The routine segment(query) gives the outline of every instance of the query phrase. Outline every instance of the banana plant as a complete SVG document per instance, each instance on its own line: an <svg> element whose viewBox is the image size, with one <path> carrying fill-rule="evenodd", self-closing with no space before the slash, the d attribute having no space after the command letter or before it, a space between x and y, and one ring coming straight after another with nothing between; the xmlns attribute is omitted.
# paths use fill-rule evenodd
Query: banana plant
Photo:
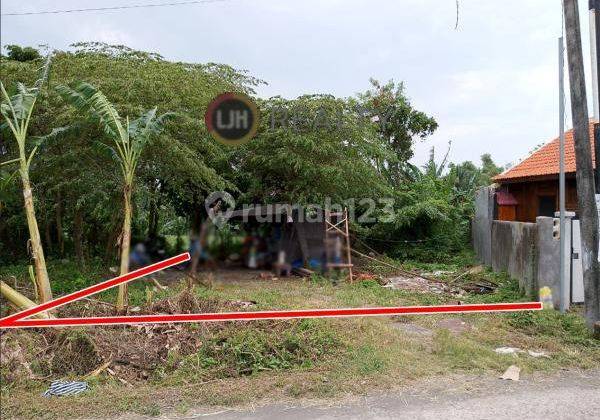
<svg viewBox="0 0 600 420"><path fill-rule="evenodd" d="M110 141L106 143L99 141L98 145L107 151L116 162L121 172L123 185L123 223L120 242L120 274L123 275L129 272L129 256L131 244L132 202L132 195L134 187L136 169L145 146L157 135L161 133L167 120L176 114L166 113L158 116L156 107L144 113L130 122L129 117L122 118L115 107L100 90L86 82L80 82L74 88L60 84L56 89L64 100L92 121L100 126ZM127 284L119 285L116 307L119 313L125 312L127 308Z"/></svg>
<svg viewBox="0 0 600 420"><path fill-rule="evenodd" d="M28 135L30 120L41 90L48 77L52 57L48 55L41 70L41 76L35 83L33 87L27 87L22 83L17 83L17 93L12 96L8 94L4 85L0 80L0 89L2 96L2 101L0 105L0 112L3 118L2 125L9 128L17 144L18 154L17 158L1 163L2 166L13 164L18 165L18 172L21 178L26 216L30 237L30 247L35 269L35 283L40 303L52 300L52 293L35 212L32 189L29 176L32 161L38 150L39 144L33 144L32 140Z"/></svg>

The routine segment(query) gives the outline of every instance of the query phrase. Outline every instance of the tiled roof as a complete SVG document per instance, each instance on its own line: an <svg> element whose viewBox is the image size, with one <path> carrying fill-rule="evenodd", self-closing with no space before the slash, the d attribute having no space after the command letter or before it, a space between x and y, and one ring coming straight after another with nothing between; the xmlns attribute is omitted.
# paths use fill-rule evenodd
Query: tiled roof
<svg viewBox="0 0 600 420"><path fill-rule="evenodd" d="M531 154L530 156L518 164L492 179L496 182L523 180L534 178L551 176L559 174L559 139L556 138ZM576 167L576 163L574 145L573 130L565 131L565 173L575 173ZM594 121L590 121L589 128L592 152L592 161L595 167L593 134L594 130Z"/></svg>

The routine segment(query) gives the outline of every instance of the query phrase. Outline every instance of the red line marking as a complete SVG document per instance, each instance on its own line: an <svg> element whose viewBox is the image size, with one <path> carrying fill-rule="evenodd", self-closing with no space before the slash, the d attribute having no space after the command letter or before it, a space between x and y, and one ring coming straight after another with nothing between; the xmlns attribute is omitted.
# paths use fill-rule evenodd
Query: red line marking
<svg viewBox="0 0 600 420"><path fill-rule="evenodd" d="M277 319L320 318L364 316L383 316L451 313L473 313L542 310L543 306L541 302L454 305L364 308L326 309L215 313L191 314L152 315L76 318L24 319L44 311L50 310L119 285L162 270L189 260L190 256L187 252L179 255L75 292L1 319L0 328L19 328L65 326L141 324L198 322L241 321Z"/></svg>
<svg viewBox="0 0 600 420"><path fill-rule="evenodd" d="M189 253L184 253L154 264L138 269L126 274L103 282L72 293L34 307L0 319L0 328L6 327L11 325L17 321L45 311L59 307L66 304L100 292L116 286L165 269L177 265L190 259Z"/></svg>
<svg viewBox="0 0 600 420"><path fill-rule="evenodd" d="M40 319L20 320L1 327L8 328L47 327L58 326L109 325L171 323L239 321L278 319L321 318L365 316L379 316L456 313L508 312L516 311L543 310L542 302L519 303L480 304L458 305L396 307L362 308L328 309L277 311L241 312L190 314L156 315L123 316L107 317Z"/></svg>

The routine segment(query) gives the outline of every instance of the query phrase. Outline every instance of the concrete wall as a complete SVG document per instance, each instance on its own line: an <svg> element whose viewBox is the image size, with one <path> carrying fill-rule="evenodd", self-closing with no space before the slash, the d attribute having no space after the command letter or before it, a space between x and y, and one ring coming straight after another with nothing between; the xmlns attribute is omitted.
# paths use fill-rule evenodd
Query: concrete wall
<svg viewBox="0 0 600 420"><path fill-rule="evenodd" d="M546 286L551 287L554 307L559 308L561 298L560 295L560 240L553 237L553 228L554 220L559 220L549 217L540 217L536 218L537 232L538 230L536 245L538 257L537 260L537 273L538 290L542 287ZM570 301L570 258L567 257L572 253L567 251L565 262L566 285L564 298L567 303L567 308ZM569 220L565 225L565 232L560 232L566 237L565 246L566 250L571 250L571 224Z"/></svg>
<svg viewBox="0 0 600 420"><path fill-rule="evenodd" d="M537 227L535 223L493 221L491 232L491 265L494 271L498 272L503 271L507 272L513 278L518 280L522 292L531 297L537 296L537 273L538 267L536 255L537 239Z"/></svg>
<svg viewBox="0 0 600 420"><path fill-rule="evenodd" d="M491 187L484 187L477 191L475 199L475 214L472 225L472 234L473 246L476 254L479 261L488 266L492 265L492 224L494 217L494 189Z"/></svg>
<svg viewBox="0 0 600 420"><path fill-rule="evenodd" d="M556 219L548 217L538 217L534 223L494 221L494 196L495 190L490 186L477 191L475 199L475 215L472 225L473 246L478 259L483 264L492 267L495 272L504 271L519 281L521 291L534 299L538 298L540 288L546 286L551 288L555 308L559 307L560 299L560 240L553 237L553 226ZM569 220L566 224L565 231L560 233L566 238L565 247L566 262L565 267L565 276L567 283L562 297L567 303L567 308L571 301L570 290L571 268L571 232L572 226Z"/></svg>

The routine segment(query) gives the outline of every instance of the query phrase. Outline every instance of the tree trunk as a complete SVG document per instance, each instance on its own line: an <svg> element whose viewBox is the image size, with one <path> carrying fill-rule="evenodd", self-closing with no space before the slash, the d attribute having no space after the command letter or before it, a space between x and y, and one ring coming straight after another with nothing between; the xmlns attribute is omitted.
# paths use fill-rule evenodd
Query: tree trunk
<svg viewBox="0 0 600 420"><path fill-rule="evenodd" d="M45 245L48 252L50 254L52 249L51 228L50 220L49 219L49 215L47 215L44 222L44 226L45 240L46 244Z"/></svg>
<svg viewBox="0 0 600 420"><path fill-rule="evenodd" d="M83 238L83 217L81 208L76 208L74 216L74 245L77 261L80 268L84 266L85 263L84 258L82 238Z"/></svg>
<svg viewBox="0 0 600 420"><path fill-rule="evenodd" d="M62 214L62 196L60 190L58 190L57 196L56 219L57 240L58 244L59 252L61 257L64 256L64 237L63 233Z"/></svg>
<svg viewBox="0 0 600 420"><path fill-rule="evenodd" d="M148 236L149 240L153 243L156 239L158 235L159 211L160 202L158 198L158 186L156 186L156 182L153 181L152 185L150 188L149 217L148 215Z"/></svg>
<svg viewBox="0 0 600 420"><path fill-rule="evenodd" d="M593 329L594 324L600 320L600 265L598 261L599 231L598 216L595 199L595 191L594 176L591 155L591 145L589 135L589 125L585 85L583 59L577 0L564 0L564 9L567 45L572 114L576 160L576 177L583 252L585 315L588 328Z"/></svg>
<svg viewBox="0 0 600 420"><path fill-rule="evenodd" d="M46 266L44 254L35 213L31 187L28 174L26 170L22 168L21 173L23 188L24 203L30 236L31 255L34 261L36 283L38 291L40 303L43 303L52 300L52 293Z"/></svg>
<svg viewBox="0 0 600 420"><path fill-rule="evenodd" d="M132 186L126 184L124 188L124 218L121 239L120 276L129 273L129 257L131 241L131 220L132 216L131 199ZM117 306L117 312L121 313L125 312L127 305L127 284L121 284L118 289Z"/></svg>
<svg viewBox="0 0 600 420"><path fill-rule="evenodd" d="M120 230L118 226L118 213L114 212L111 218L110 224L108 226L109 230L106 241L105 252L105 260L112 263L117 256L118 252L115 252L115 248L116 248ZM120 243L118 245L120 248Z"/></svg>
<svg viewBox="0 0 600 420"><path fill-rule="evenodd" d="M13 248L9 245L11 244L8 239L7 235L5 235L6 228L6 224L4 222L2 217L0 217L0 242L6 245L8 245L8 248ZM0 216L2 216L2 213L0 209ZM2 261L0 258L0 262Z"/></svg>
<svg viewBox="0 0 600 420"><path fill-rule="evenodd" d="M190 239L191 259L189 266L189 276L188 282L190 282L192 277L196 276L200 256L196 249L195 245L195 241L199 240L202 224L202 213L197 197L194 197L194 210L192 222L191 232Z"/></svg>

